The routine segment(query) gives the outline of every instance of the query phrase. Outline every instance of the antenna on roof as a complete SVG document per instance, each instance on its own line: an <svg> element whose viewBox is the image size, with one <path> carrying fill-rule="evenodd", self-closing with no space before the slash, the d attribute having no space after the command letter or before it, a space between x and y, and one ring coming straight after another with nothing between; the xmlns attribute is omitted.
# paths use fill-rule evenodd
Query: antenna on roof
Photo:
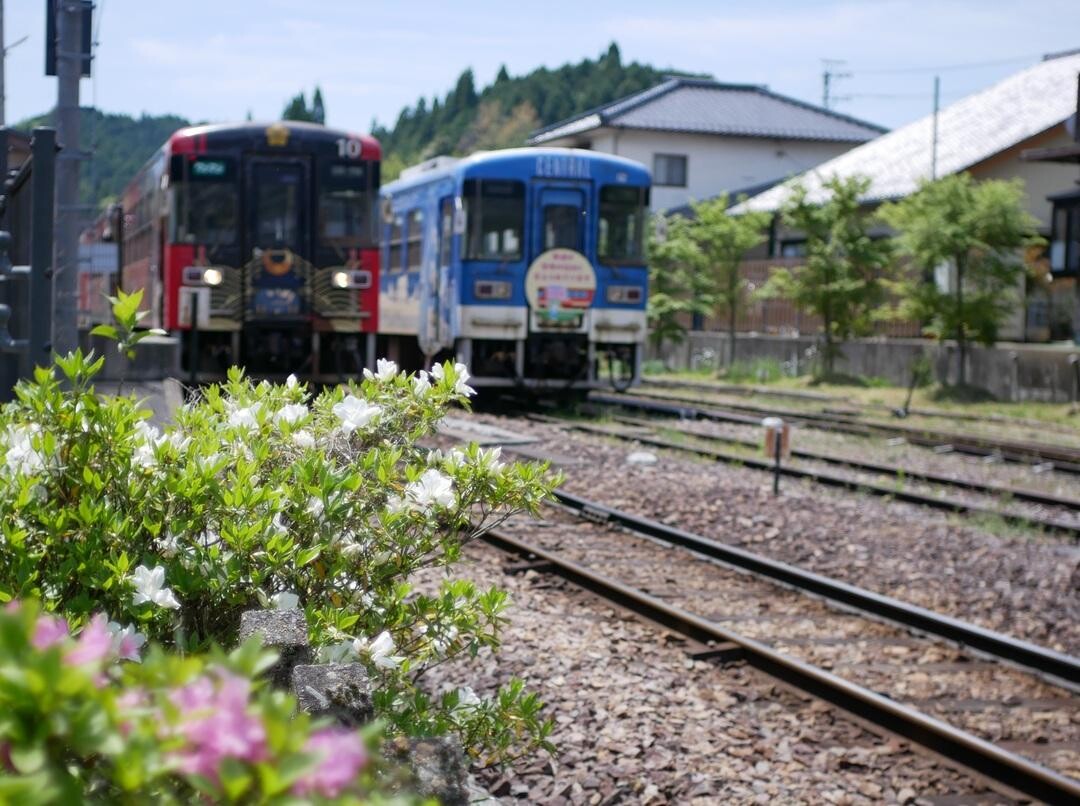
<svg viewBox="0 0 1080 806"><path fill-rule="evenodd" d="M831 93L833 81L852 77L852 73L846 71L838 73L836 69L846 64L846 60L832 59L822 59L823 71L823 95L822 106L827 110L831 109L831 103L844 100L848 100L848 96L836 96Z"/></svg>

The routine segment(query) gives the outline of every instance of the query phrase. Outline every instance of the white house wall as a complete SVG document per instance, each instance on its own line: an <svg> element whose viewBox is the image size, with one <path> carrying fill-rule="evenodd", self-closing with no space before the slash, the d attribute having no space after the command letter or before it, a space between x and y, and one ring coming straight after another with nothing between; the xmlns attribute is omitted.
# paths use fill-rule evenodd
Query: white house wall
<svg viewBox="0 0 1080 806"><path fill-rule="evenodd" d="M685 155L687 159L687 187L653 186L651 208L656 212L720 194L791 177L844 152L858 144L690 134L629 130L600 129L578 138L554 142L549 145L573 146L585 139L593 150L615 154L640 162L652 171L655 154Z"/></svg>

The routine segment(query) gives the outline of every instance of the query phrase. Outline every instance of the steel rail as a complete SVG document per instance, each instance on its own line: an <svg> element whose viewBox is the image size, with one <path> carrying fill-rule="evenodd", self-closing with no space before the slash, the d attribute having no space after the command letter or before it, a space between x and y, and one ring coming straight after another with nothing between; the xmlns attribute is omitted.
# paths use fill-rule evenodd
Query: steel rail
<svg viewBox="0 0 1080 806"><path fill-rule="evenodd" d="M644 535L691 550L734 567L768 578L914 630L952 642L1043 675L1059 679L1073 686L1080 685L1080 659L923 608L674 527L601 504L564 491L555 491L555 497L560 504L591 520L615 524Z"/></svg>
<svg viewBox="0 0 1080 806"><path fill-rule="evenodd" d="M1080 783L932 717L826 671L778 652L766 645L733 632L695 614L683 610L551 552L514 538L501 531L491 530L481 538L500 550L527 558L537 558L564 578L585 589L700 643L720 642L737 646L746 662L763 672L894 734L898 735L1012 791L1053 804L1072 804L1080 802Z"/></svg>
<svg viewBox="0 0 1080 806"><path fill-rule="evenodd" d="M1033 490L970 480L888 464L801 449L791 448L791 455L800 458L926 482L963 489L990 495L1002 496L1044 505L1080 510L1080 499L1073 499ZM679 433L702 440L754 447L759 447L758 441L725 436L698 433L679 428L672 428ZM636 426L656 427L657 422L628 417L614 417L617 421Z"/></svg>
<svg viewBox="0 0 1080 806"><path fill-rule="evenodd" d="M1043 445L994 440L973 435L953 434L911 427L860 422L835 415L803 413L731 403L715 404L667 396L655 396L640 392L636 395L614 395L602 393L590 393L589 400L632 408L667 412L680 416L746 424L760 424L759 416L730 409L765 415L782 416L790 421L826 430L833 430L860 436L889 435L902 436L910 443L927 447L947 445L958 452L982 456L999 456L1003 459L1022 464L1035 464L1050 462L1055 470L1071 473L1080 473L1080 450Z"/></svg>
<svg viewBox="0 0 1080 806"><path fill-rule="evenodd" d="M940 497L866 481L860 481L818 470L811 470L781 464L779 471L782 475L803 479L826 485L962 514L980 514L992 516L1017 526L1036 527L1080 539L1080 524L1061 520L1010 513L949 497ZM698 455L720 462L738 464L755 469L776 473L777 469L773 461L743 454L730 452L702 446L692 446L652 436L622 432L600 426L564 421L563 425L581 431L637 442L644 445Z"/></svg>

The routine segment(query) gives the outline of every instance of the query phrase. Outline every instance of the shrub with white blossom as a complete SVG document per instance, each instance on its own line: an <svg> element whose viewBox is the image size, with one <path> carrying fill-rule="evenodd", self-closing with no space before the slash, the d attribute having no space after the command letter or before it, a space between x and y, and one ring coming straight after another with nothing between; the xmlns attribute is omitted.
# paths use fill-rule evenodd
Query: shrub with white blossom
<svg viewBox="0 0 1080 806"><path fill-rule="evenodd" d="M171 426L149 425L150 413L129 397L99 397L91 384L102 363L77 353L57 361L60 378L43 368L17 389L17 401L0 411L0 561L0 601L36 599L78 628L102 611L164 645L186 652L235 643L241 612L258 607L301 608L322 659L362 661L376 678L375 708L389 731L417 735L457 732L472 756L496 764L548 745L551 724L541 718L539 701L514 680L490 700L463 703L459 691L431 697L418 685L426 669L498 645L507 595L451 575L462 545L516 512L536 510L558 481L543 464L512 464L475 445L440 452L429 445L448 406L468 400L466 368L448 363L410 377L385 360L359 382L314 395L293 377L283 386L252 382L237 370L177 412ZM409 580L418 570L444 569L436 591L415 591Z"/></svg>

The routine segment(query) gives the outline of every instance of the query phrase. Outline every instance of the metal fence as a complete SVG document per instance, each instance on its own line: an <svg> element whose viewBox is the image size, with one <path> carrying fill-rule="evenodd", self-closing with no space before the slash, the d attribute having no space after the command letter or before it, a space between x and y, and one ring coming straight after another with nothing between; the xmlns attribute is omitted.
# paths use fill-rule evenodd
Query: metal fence
<svg viewBox="0 0 1080 806"><path fill-rule="evenodd" d="M778 258L744 260L740 266L740 276L747 284L747 303L740 310L736 319L736 331L743 333L756 333L789 336L819 333L823 327L820 317L801 312L791 301L783 299L755 299L754 293L764 285L773 271L778 268L794 269L804 264L804 260L798 257ZM908 321L882 321L875 323L873 335L896 337L918 337L921 332L919 324ZM726 331L728 324L726 316L722 314L704 319L701 330Z"/></svg>
<svg viewBox="0 0 1080 806"><path fill-rule="evenodd" d="M34 366L49 364L51 351L54 199L56 155L56 134L52 128L34 128L30 141L30 156L20 166L8 168L11 132L0 127L0 178L4 179L0 195L0 400L11 400L13 387L19 378L31 376Z"/></svg>

